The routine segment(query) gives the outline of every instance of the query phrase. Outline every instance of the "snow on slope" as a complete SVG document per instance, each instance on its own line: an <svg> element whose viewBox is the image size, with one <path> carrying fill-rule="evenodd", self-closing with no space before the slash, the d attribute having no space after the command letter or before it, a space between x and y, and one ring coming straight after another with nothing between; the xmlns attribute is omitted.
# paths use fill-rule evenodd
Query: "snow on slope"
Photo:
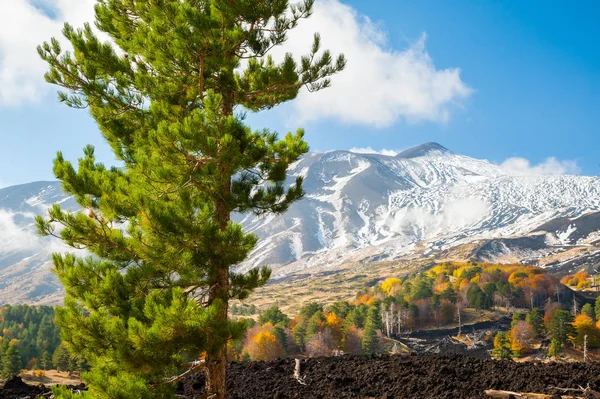
<svg viewBox="0 0 600 399"><path fill-rule="evenodd" d="M476 239L526 234L549 220L560 217L575 217L600 208L600 178L579 176L532 176L512 175L499 166L486 161L455 154L436 143L427 143L393 157L373 154L360 154L343 151L309 155L291 167L291 175L302 174L305 178L306 198L292 206L285 215L266 220L249 216L242 223L261 238L260 244L241 268L246 269L262 265L271 265L276 275L318 266L334 266L345 259L359 260L376 255L392 258L407 254L419 243L425 241L429 246L442 248Z"/></svg>
<svg viewBox="0 0 600 399"><path fill-rule="evenodd" d="M392 259L410 254L415 250L443 249L478 239L509 237L527 234L549 222L557 240L589 240L600 235L600 218L587 217L578 223L572 219L600 209L600 178L580 176L525 176L511 174L496 164L456 154L435 143L427 143L394 156L338 151L308 154L292 166L288 176L290 184L298 176L304 176L306 197L292 205L284 215L260 217L239 214L235 219L261 238L257 246L241 269L267 265L273 268L275 278L301 271L311 272L324 268L334 268L346 260L362 261L380 259ZM53 203L59 203L67 209L77 210L74 200L62 194L58 182L38 182L0 190L0 302L38 302L59 300L59 288L49 272L49 253L66 249L56 240L38 237L33 227L33 215L43 213ZM569 222L578 230L569 229Z"/></svg>
<svg viewBox="0 0 600 399"><path fill-rule="evenodd" d="M60 286L50 271L50 253L67 251L68 248L55 239L38 237L34 224L34 217L38 214L45 214L48 207L55 203L60 203L64 209L74 210L78 207L73 199L63 194L58 182L36 182L28 184L0 189L0 303L10 303L25 302L34 304L39 303L57 303L60 299Z"/></svg>

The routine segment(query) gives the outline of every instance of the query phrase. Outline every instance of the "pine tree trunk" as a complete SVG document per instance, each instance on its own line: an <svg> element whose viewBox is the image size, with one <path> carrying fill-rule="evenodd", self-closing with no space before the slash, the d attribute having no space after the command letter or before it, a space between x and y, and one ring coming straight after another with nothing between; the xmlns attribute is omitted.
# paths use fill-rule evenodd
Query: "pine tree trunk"
<svg viewBox="0 0 600 399"><path fill-rule="evenodd" d="M206 358L207 380L207 397L217 399L226 399L227 352L226 343L213 355L207 354ZM228 319L229 279L229 265L220 260L216 260L219 267L215 285L210 289L209 296L209 304L218 299L223 300L224 304L215 323L226 322ZM231 177L225 179L221 190L221 198L215 203L215 220L219 225L220 230L224 231L227 227L230 220L230 216L227 201L230 193L231 183ZM233 109L232 96L223 95L224 101L222 111L224 115L229 116L233 114ZM222 172L224 176L228 173L227 169L222 166Z"/></svg>
<svg viewBox="0 0 600 399"><path fill-rule="evenodd" d="M227 358L226 345L224 344L219 351L212 355L208 354L206 358L207 380L207 392L209 398L220 399L226 399L226 382ZM225 302L219 313L217 323L227 321L228 317L229 276L229 265L221 264L217 274L217 281L214 287L210 290L209 297L209 302L219 299ZM222 226L221 229L225 229L229 220L229 215L227 212L226 204L217 204L216 214ZM229 186L225 191L229 192Z"/></svg>

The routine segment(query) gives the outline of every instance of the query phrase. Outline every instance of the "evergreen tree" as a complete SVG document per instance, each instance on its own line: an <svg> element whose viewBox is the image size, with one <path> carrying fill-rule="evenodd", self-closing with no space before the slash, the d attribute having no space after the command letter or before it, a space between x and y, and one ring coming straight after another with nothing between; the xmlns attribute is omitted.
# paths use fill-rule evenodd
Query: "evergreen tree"
<svg viewBox="0 0 600 399"><path fill-rule="evenodd" d="M594 321L596 321L596 317L594 309L591 304L586 303L581 309L581 314L583 314L589 317Z"/></svg>
<svg viewBox="0 0 600 399"><path fill-rule="evenodd" d="M551 315L546 328L548 336L554 343L554 349L553 354L557 354L563 348L574 335L574 330L572 323L574 318L570 312L565 310L554 310Z"/></svg>
<svg viewBox="0 0 600 399"><path fill-rule="evenodd" d="M366 320L368 308L363 304L361 304L356 307L350 310L348 314L344 325L344 329L345 329L352 325L359 329L364 328L365 318Z"/></svg>
<svg viewBox="0 0 600 399"><path fill-rule="evenodd" d="M21 359L17 343L10 343L4 354L2 358L2 373L3 377L7 379L19 374L22 367Z"/></svg>
<svg viewBox="0 0 600 399"><path fill-rule="evenodd" d="M308 322L306 330L306 334L305 341L307 342L311 339L313 335L321 331L324 325L325 319L323 315L322 311L319 310L312 315Z"/></svg>
<svg viewBox="0 0 600 399"><path fill-rule="evenodd" d="M286 327L288 326L290 321L289 317L282 312L281 311L278 306L273 306L260 314L259 319L259 324L263 325L270 322L273 326L280 324Z"/></svg>
<svg viewBox="0 0 600 399"><path fill-rule="evenodd" d="M292 330L292 336L296 344L301 350L305 350L305 345L307 341L306 335L307 333L307 321L305 318L301 317L299 321L296 325Z"/></svg>
<svg viewBox="0 0 600 399"><path fill-rule="evenodd" d="M512 317L511 324L511 328L512 328L520 321L525 320L525 315L519 312L514 312Z"/></svg>
<svg viewBox="0 0 600 399"><path fill-rule="evenodd" d="M45 371L52 368L52 359L50 353L47 351L43 351L40 358L40 365L44 370Z"/></svg>
<svg viewBox="0 0 600 399"><path fill-rule="evenodd" d="M511 360L512 358L512 353L510 340L508 334L504 332L498 332L494 339L494 347L491 352L492 357L496 359L500 359Z"/></svg>
<svg viewBox="0 0 600 399"><path fill-rule="evenodd" d="M381 320L379 312L378 306L373 305L369 307L365 324L363 335L362 345L362 349L364 354L375 354L379 352L380 348L379 337L377 331L381 329Z"/></svg>
<svg viewBox="0 0 600 399"><path fill-rule="evenodd" d="M96 161L93 147L86 147L77 169L58 152L53 169L65 192L74 196L85 212L72 214L54 205L47 219L37 218L38 230L45 235L56 235L73 248L86 248L94 257L85 258L56 254L53 258L54 269L66 289L65 305L56 315L65 341L72 352L85 356L93 369L84 377L96 397L129 397L134 386L138 398L171 398L173 387L165 378L199 365L190 361L205 351L208 396L226 398L226 342L242 335L242 325L227 319L229 299L245 299L254 288L265 284L270 275L269 269L253 270L244 275L231 272L229 268L245 259L258 240L229 218L234 213L282 213L303 194L301 177L285 188L286 168L308 150L301 130L279 141L276 133L266 130L253 131L244 124L244 111L264 111L295 98L303 86L313 92L330 86L329 76L344 68L344 57L334 59L328 51L321 51L318 34L309 53L296 62L290 53L279 64L267 55L271 49L284 43L288 32L311 13L314 0L303 0L293 5L287 0L161 0L155 1L97 0L95 26L115 43L102 43L88 24L80 31L65 23L63 33L74 49L73 53L64 52L55 38L37 49L50 67L45 80L64 89L58 98L73 108L87 108L123 168L107 168ZM53 226L62 225L60 233Z"/></svg>
<svg viewBox="0 0 600 399"><path fill-rule="evenodd" d="M56 349L52 357L52 362L58 371L72 371L71 364L71 356L64 344L60 344Z"/></svg>
<svg viewBox="0 0 600 399"><path fill-rule="evenodd" d="M539 308L533 308L527 315L525 321L530 324L531 324L537 334L539 335L543 333L543 319L538 309Z"/></svg>

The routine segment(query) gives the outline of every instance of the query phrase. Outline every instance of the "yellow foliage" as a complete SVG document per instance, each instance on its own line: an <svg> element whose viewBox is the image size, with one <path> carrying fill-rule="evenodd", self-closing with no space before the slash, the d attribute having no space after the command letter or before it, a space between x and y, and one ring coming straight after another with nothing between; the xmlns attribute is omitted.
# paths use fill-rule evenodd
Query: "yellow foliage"
<svg viewBox="0 0 600 399"><path fill-rule="evenodd" d="M331 312L326 315L326 323L329 327L334 328L336 328L342 325L343 321L342 319L337 316L334 312Z"/></svg>
<svg viewBox="0 0 600 399"><path fill-rule="evenodd" d="M482 275L478 274L470 280L471 283L475 283L475 284L480 282L481 278L481 276Z"/></svg>
<svg viewBox="0 0 600 399"><path fill-rule="evenodd" d="M368 294L363 294L356 299L355 304L357 305L361 304L365 304L366 306L370 306L377 298Z"/></svg>
<svg viewBox="0 0 600 399"><path fill-rule="evenodd" d="M393 290L397 287L399 287L402 283L401 279L391 277L387 279L381 284L381 288L388 296L393 294Z"/></svg>
<svg viewBox="0 0 600 399"><path fill-rule="evenodd" d="M592 318L587 315L583 314L580 314L576 316L574 321L573 321L572 325L577 329L584 327L590 327L594 326L594 322Z"/></svg>

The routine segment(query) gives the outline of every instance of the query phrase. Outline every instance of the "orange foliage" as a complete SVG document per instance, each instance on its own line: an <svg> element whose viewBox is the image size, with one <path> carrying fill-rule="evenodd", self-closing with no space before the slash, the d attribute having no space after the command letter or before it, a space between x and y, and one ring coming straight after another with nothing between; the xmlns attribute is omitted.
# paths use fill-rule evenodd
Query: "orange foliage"
<svg viewBox="0 0 600 399"><path fill-rule="evenodd" d="M334 312L331 312L325 315L326 319L325 323L330 332L332 338L336 347L341 346L343 331L342 333L342 328L344 321L343 319L337 316Z"/></svg>
<svg viewBox="0 0 600 399"><path fill-rule="evenodd" d="M576 334L573 341L576 345L583 346L585 337L587 334L588 338L587 344L591 347L597 346L600 340L600 330L594 323L593 319L587 315L581 314L576 316L576 317L572 324L575 329Z"/></svg>
<svg viewBox="0 0 600 399"><path fill-rule="evenodd" d="M355 305L364 304L367 306L370 306L377 298L368 294L364 294L360 296L355 300Z"/></svg>
<svg viewBox="0 0 600 399"><path fill-rule="evenodd" d="M262 326L256 326L249 330L247 333L244 344L244 351L247 352L251 359L255 361L263 360L264 361L272 360L284 356L285 351L281 343L277 339L273 332L273 324L267 323Z"/></svg>

